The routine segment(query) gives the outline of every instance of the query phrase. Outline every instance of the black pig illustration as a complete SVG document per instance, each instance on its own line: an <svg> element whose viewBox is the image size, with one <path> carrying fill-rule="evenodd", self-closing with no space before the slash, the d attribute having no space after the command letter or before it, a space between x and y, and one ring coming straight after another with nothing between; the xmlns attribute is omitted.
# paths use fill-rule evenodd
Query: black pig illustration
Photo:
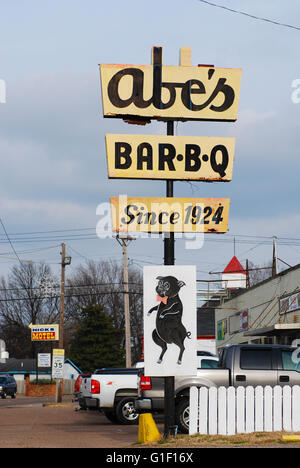
<svg viewBox="0 0 300 468"><path fill-rule="evenodd" d="M181 287L185 286L185 282L177 280L174 276L157 277L158 283L156 290L157 294L158 305L150 309L147 315L149 316L153 311L157 310L156 319L156 327L153 331L152 336L154 342L163 349L157 362L160 364L167 349L167 344L175 343L180 349L177 363L182 364L182 357L185 349L184 345L184 341L186 337L190 338L190 332L187 332L182 322L183 306L182 302L179 296L179 292Z"/></svg>

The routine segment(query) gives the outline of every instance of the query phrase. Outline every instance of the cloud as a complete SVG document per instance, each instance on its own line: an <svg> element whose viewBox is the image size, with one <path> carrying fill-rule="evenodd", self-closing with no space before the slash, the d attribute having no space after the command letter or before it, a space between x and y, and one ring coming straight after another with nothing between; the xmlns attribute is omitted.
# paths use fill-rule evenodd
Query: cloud
<svg viewBox="0 0 300 468"><path fill-rule="evenodd" d="M73 227L79 224L82 226L90 226L95 224L95 210L91 209L88 205L77 203L57 201L49 201L33 199L24 199L2 198L1 197L0 208L3 218L7 220L9 224L16 220L19 226L26 225L32 227L38 225L41 227L50 225L55 226L71 226Z"/></svg>
<svg viewBox="0 0 300 468"><path fill-rule="evenodd" d="M254 126L263 124L272 120L277 116L277 112L275 111L270 111L262 113L257 112L253 109L243 109L239 114L238 123L239 121L239 131L244 132L242 131L247 131L249 128Z"/></svg>

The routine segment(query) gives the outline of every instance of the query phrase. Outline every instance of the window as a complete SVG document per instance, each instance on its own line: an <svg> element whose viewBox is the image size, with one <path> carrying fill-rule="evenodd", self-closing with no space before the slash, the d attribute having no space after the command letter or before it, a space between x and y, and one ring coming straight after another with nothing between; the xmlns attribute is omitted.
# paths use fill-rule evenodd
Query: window
<svg viewBox="0 0 300 468"><path fill-rule="evenodd" d="M272 350L260 349L241 349L240 367L243 369L264 370L272 369Z"/></svg>
<svg viewBox="0 0 300 468"><path fill-rule="evenodd" d="M212 368L217 368L218 366L218 361L216 360L203 359L201 362L201 368L207 369Z"/></svg>
<svg viewBox="0 0 300 468"><path fill-rule="evenodd" d="M240 331L240 314L238 313L229 317L229 333L232 334L239 333Z"/></svg>
<svg viewBox="0 0 300 468"><path fill-rule="evenodd" d="M294 356L293 357L293 352L289 351L283 351L281 352L282 362L282 368L285 370L293 370L300 371L300 363L298 362L299 358L300 357L296 357L296 360Z"/></svg>

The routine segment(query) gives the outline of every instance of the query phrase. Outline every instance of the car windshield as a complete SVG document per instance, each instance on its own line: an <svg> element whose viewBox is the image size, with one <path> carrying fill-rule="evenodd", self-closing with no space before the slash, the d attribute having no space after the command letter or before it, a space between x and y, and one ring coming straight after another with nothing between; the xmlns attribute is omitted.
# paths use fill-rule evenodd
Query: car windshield
<svg viewBox="0 0 300 468"><path fill-rule="evenodd" d="M2 384L6 383L7 379L4 377L0 377L0 384Z"/></svg>

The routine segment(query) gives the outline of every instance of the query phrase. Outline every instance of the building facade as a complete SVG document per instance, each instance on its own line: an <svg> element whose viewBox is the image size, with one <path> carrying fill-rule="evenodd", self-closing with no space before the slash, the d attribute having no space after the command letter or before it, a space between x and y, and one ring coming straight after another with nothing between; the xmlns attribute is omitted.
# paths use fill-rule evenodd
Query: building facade
<svg viewBox="0 0 300 468"><path fill-rule="evenodd" d="M289 344L298 338L300 343L300 264L299 264L247 289L242 289L235 292L234 296L223 301L223 303L216 307L216 312L215 316L216 324L216 343L217 351L219 351L227 344L256 343L284 343Z"/></svg>

